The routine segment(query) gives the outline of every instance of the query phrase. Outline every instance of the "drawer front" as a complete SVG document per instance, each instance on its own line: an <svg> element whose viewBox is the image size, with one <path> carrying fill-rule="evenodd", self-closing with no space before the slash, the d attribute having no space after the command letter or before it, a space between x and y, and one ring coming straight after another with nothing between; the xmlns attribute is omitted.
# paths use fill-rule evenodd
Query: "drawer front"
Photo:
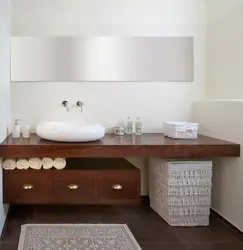
<svg viewBox="0 0 243 250"><path fill-rule="evenodd" d="M140 201L140 171L120 171L109 171L99 172L98 177L98 195L100 204L138 204Z"/></svg>
<svg viewBox="0 0 243 250"><path fill-rule="evenodd" d="M96 177L94 171L73 171L61 171L55 172L55 175L53 175L53 203L68 204L93 204L97 203L97 198Z"/></svg>
<svg viewBox="0 0 243 250"><path fill-rule="evenodd" d="M27 204L47 204L52 202L52 194L51 177L49 173L43 171L25 170L3 171L3 172L3 195L4 203Z"/></svg>

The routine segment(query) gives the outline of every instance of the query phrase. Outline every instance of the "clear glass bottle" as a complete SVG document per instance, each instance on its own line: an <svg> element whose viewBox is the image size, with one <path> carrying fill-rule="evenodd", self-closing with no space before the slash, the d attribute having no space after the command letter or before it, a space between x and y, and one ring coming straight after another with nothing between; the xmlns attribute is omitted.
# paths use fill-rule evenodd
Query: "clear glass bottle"
<svg viewBox="0 0 243 250"><path fill-rule="evenodd" d="M133 123L130 117L128 117L127 122L126 130L126 134L132 134L133 132Z"/></svg>
<svg viewBox="0 0 243 250"><path fill-rule="evenodd" d="M141 122L140 117L137 117L135 124L135 134L138 135L142 135L142 120Z"/></svg>

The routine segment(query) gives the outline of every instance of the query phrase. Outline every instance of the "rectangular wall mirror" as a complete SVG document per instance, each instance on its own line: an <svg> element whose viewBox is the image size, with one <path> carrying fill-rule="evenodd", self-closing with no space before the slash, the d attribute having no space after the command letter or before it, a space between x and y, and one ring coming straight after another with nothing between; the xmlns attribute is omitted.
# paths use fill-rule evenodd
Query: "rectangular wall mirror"
<svg viewBox="0 0 243 250"><path fill-rule="evenodd" d="M192 82L194 73L193 46L193 37L130 37L126 38L112 37L12 37L11 60L11 80L19 82L23 81L28 82L43 81L50 82L91 81L140 81L149 82L153 81Z"/></svg>

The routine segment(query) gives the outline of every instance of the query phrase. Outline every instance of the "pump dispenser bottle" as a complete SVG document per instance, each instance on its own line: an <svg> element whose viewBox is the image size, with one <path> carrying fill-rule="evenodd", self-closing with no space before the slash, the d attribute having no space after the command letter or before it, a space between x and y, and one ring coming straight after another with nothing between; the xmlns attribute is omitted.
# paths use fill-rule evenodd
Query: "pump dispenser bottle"
<svg viewBox="0 0 243 250"><path fill-rule="evenodd" d="M20 138L21 131L20 124L20 119L15 119L14 124L12 130L12 137L15 138Z"/></svg>

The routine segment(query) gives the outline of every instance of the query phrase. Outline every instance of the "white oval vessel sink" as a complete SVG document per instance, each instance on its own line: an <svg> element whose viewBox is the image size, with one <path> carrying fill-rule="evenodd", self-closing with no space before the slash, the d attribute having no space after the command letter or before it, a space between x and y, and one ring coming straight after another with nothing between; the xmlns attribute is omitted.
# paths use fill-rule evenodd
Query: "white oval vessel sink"
<svg viewBox="0 0 243 250"><path fill-rule="evenodd" d="M91 125L87 125L71 122L43 122L37 126L36 131L37 135L44 139L53 141L66 142L85 142L99 140L103 138L105 134L105 129L102 125L98 124Z"/></svg>

